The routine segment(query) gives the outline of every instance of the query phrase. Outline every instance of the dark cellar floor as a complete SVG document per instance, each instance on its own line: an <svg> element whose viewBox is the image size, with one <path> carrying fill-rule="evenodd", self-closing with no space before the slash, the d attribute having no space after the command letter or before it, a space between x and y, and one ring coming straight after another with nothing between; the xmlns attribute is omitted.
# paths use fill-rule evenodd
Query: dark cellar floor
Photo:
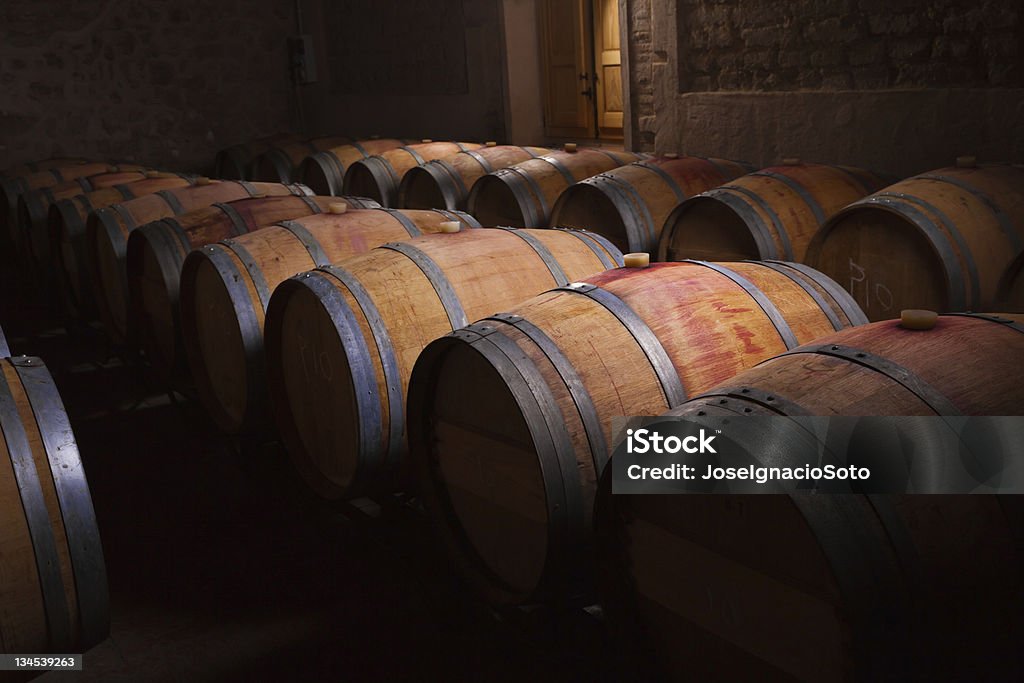
<svg viewBox="0 0 1024 683"><path fill-rule="evenodd" d="M49 673L35 680L43 681L458 680L617 680L601 623L581 612L515 611L496 614L472 598L449 574L445 560L436 553L427 523L409 508L400 508L388 519L356 521L311 502L293 477L284 455L270 447L240 453L206 421L198 404L173 401L143 380L139 370L114 359L98 338L71 339L37 294L10 265L0 265L0 320L14 353L41 356L53 373L70 416L87 473L104 547L111 595L111 638L86 653L83 673Z"/></svg>

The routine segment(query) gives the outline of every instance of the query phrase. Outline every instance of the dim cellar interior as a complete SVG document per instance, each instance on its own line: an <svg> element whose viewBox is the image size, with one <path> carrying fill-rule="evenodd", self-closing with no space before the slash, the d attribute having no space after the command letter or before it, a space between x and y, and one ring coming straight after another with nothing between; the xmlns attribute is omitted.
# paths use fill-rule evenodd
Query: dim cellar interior
<svg viewBox="0 0 1024 683"><path fill-rule="evenodd" d="M1024 149L1024 9L1012 3L755 0L253 0L247 3L13 0L0 5L0 676L18 681L489 680L630 681L1007 681L1024 679Z"/></svg>

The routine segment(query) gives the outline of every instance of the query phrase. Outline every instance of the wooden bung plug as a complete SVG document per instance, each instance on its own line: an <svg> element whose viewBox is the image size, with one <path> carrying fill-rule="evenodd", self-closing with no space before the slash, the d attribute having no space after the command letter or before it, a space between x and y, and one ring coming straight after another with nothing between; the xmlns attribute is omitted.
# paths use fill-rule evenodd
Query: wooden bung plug
<svg viewBox="0 0 1024 683"><path fill-rule="evenodd" d="M958 156L955 161L955 166L958 168L977 168L977 158L973 155L965 155L963 156Z"/></svg>
<svg viewBox="0 0 1024 683"><path fill-rule="evenodd" d="M787 166L797 166L802 164L800 158L794 157L790 157L782 159L782 165Z"/></svg>
<svg viewBox="0 0 1024 683"><path fill-rule="evenodd" d="M577 152L577 143L565 143L564 147L564 151L569 153L573 153Z"/></svg>
<svg viewBox="0 0 1024 683"><path fill-rule="evenodd" d="M648 253L642 252L638 252L634 253L629 253L624 255L624 267L629 268L647 268L650 264L650 257Z"/></svg>
<svg viewBox="0 0 1024 683"><path fill-rule="evenodd" d="M146 178L150 179L162 177L162 175L159 171L155 170L147 170L144 174Z"/></svg>
<svg viewBox="0 0 1024 683"><path fill-rule="evenodd" d="M268 196L266 192L262 191L259 191L251 195L251 198L257 198L255 199L265 198Z"/></svg>
<svg viewBox="0 0 1024 683"><path fill-rule="evenodd" d="M211 179L205 176L201 176L195 179L195 185L202 186L211 185Z"/></svg>
<svg viewBox="0 0 1024 683"><path fill-rule="evenodd" d="M906 329L913 330L929 330L935 327L938 316L936 312L927 310L917 309L907 309L901 311L900 326Z"/></svg>
<svg viewBox="0 0 1024 683"><path fill-rule="evenodd" d="M421 143L426 144L431 143L434 141L431 139L423 139L422 138Z"/></svg>
<svg viewBox="0 0 1024 683"><path fill-rule="evenodd" d="M461 232L461 223L457 221L447 221L439 224L439 229L441 233L445 233L447 234Z"/></svg>
<svg viewBox="0 0 1024 683"><path fill-rule="evenodd" d="M345 214L348 208L347 204L340 202L335 202L328 205L328 209L329 213L334 214Z"/></svg>
<svg viewBox="0 0 1024 683"><path fill-rule="evenodd" d="M486 147L493 147L497 146L497 142L495 141L486 141L485 144Z"/></svg>
<svg viewBox="0 0 1024 683"><path fill-rule="evenodd" d="M664 153L663 157L667 159L677 159L679 158L679 154L674 152Z"/></svg>

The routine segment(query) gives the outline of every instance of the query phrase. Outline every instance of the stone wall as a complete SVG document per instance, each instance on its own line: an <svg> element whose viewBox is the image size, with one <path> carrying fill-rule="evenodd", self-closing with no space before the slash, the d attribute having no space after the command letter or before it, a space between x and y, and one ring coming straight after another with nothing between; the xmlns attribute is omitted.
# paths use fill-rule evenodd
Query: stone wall
<svg viewBox="0 0 1024 683"><path fill-rule="evenodd" d="M786 156L859 165L904 175L947 164L958 154L975 154L984 160L1024 161L1024 10L1019 3L999 0L704 0L626 0L631 68L632 139L634 148L737 158L768 165Z"/></svg>
<svg viewBox="0 0 1024 683"><path fill-rule="evenodd" d="M285 36L294 32L293 3L289 0L74 0L6 0L0 4L0 168L53 155L72 155L119 160L131 160L173 169L204 170L211 164L216 149L293 127L293 92L289 75Z"/></svg>

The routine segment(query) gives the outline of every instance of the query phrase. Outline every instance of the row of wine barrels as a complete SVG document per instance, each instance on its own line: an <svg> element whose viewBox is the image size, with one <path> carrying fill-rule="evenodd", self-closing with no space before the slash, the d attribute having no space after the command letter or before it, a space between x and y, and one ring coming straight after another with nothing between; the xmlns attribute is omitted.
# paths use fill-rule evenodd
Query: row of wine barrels
<svg viewBox="0 0 1024 683"><path fill-rule="evenodd" d="M424 236L405 243L385 245L341 263L294 277L280 284L272 297L265 319L266 373L276 425L296 467L313 491L327 499L339 499L401 486L405 450L405 391L415 359L429 342L480 317L508 307L545 290L622 264L621 252L601 237L581 231L549 230L478 229L447 235Z"/></svg>
<svg viewBox="0 0 1024 683"><path fill-rule="evenodd" d="M824 222L845 206L889 184L885 178L862 169L818 164L794 163L760 170L741 177L720 187L709 190L682 203L667 218L658 243L658 260L669 261L691 258L711 260L776 259L804 262L808 244Z"/></svg>
<svg viewBox="0 0 1024 683"><path fill-rule="evenodd" d="M593 567L586 564L593 538L591 514L597 481L610 456L613 417L660 414L754 364L833 331L866 322L853 300L829 279L800 264L750 262L728 263L686 262L613 270L553 290L430 343L416 362L408 392L408 438L422 499L443 538L453 564L490 601L506 604L589 594L593 589Z"/></svg>
<svg viewBox="0 0 1024 683"><path fill-rule="evenodd" d="M483 149L464 151L446 159L440 158L410 169L403 178L398 191L398 204L405 208L445 208L451 210L465 210L470 188L482 176L495 171L550 152L547 148L498 145L488 142Z"/></svg>
<svg viewBox="0 0 1024 683"><path fill-rule="evenodd" d="M0 482L0 531L3 551L0 555L0 652L7 654L81 652L105 639L109 632L109 599L104 559L89 489L69 421L52 378L41 359L24 356L0 360Z"/></svg>
<svg viewBox="0 0 1024 683"><path fill-rule="evenodd" d="M249 180L252 175L252 165L255 160L270 149L272 145L298 141L300 137L289 133L280 133L274 135L227 147L218 151L214 160L214 177L226 180Z"/></svg>
<svg viewBox="0 0 1024 683"><path fill-rule="evenodd" d="M471 188L466 209L485 225L503 225L517 227L542 227L550 224L552 207L567 188L582 180L638 160L646 155L594 148L577 150L573 147L566 151L558 151L499 170L481 177Z"/></svg>
<svg viewBox="0 0 1024 683"><path fill-rule="evenodd" d="M299 166L305 158L312 154L346 144L350 142L349 138L334 136L309 139L305 141L296 141L274 145L260 156L254 164L253 177L256 181L290 183L296 179Z"/></svg>
<svg viewBox="0 0 1024 683"><path fill-rule="evenodd" d="M86 261L85 270L91 281L92 290L101 321L109 337L116 343L124 343L127 338L127 310L126 251L128 234L136 228L151 221L183 214L209 206L225 207L232 201L286 196L307 197L310 191L303 186L272 183L251 183L244 181L212 182L204 178L195 187L141 196L122 203L94 210L88 217L83 241L84 249L80 257ZM229 208L220 208L230 225L235 213ZM245 218L236 223L244 226Z"/></svg>
<svg viewBox="0 0 1024 683"><path fill-rule="evenodd" d="M21 176L37 172L74 164L86 163L87 159L72 157L57 157L26 163L6 169L0 173L0 177L5 178Z"/></svg>
<svg viewBox="0 0 1024 683"><path fill-rule="evenodd" d="M671 156L667 155L631 163L587 178L569 187L559 198L552 211L551 225L585 228L603 235L624 251L655 253L665 219L682 201L755 170L749 164L721 159Z"/></svg>
<svg viewBox="0 0 1024 683"><path fill-rule="evenodd" d="M1024 505L1019 496L807 494L761 495L612 495L610 483L603 480L597 508L602 604L617 633L636 639L639 658L660 665L650 678L678 680L711 677L722 680L1013 680L1021 669L1020 643L1024 634ZM983 316L941 316L932 330L908 330L890 320L839 332L767 361L671 411L670 415L698 418L702 415L920 415L979 416L1024 414L1024 386L1014 360L1024 356L1024 315L1000 320ZM763 447L750 452L755 459L768 452L784 458L788 448L772 448L779 436L765 433Z"/></svg>
<svg viewBox="0 0 1024 683"><path fill-rule="evenodd" d="M272 291L293 274L338 262L383 244L405 242L421 235L465 228L479 228L479 224L466 214L444 210L404 211L383 208L374 210L358 210L265 228L239 238L211 245L189 255L182 270L180 311L182 331L191 373L200 398L217 425L227 433L252 432L270 418L264 369L263 322Z"/></svg>
<svg viewBox="0 0 1024 683"><path fill-rule="evenodd" d="M397 139L371 139L357 141L319 152L308 157L301 163L298 172L299 181L311 188L317 195L342 195L345 174L352 163L375 156L413 142Z"/></svg>
<svg viewBox="0 0 1024 683"><path fill-rule="evenodd" d="M146 170L125 170L111 166L106 173L76 179L53 187L30 191L21 196L18 201L18 229L21 239L28 247L27 251L37 269L49 270L52 262L50 245L49 216L50 207L62 200L120 185L126 185L146 179Z"/></svg>
<svg viewBox="0 0 1024 683"><path fill-rule="evenodd" d="M1024 167L1008 165L989 165L974 167L953 167L939 169L901 181L846 207L825 224L808 249L807 262L847 286L872 320L890 319L904 309L924 309L938 311L999 310L998 284L1015 257L1024 251Z"/></svg>
<svg viewBox="0 0 1024 683"><path fill-rule="evenodd" d="M419 144L407 145L384 152L379 155L351 163L345 175L342 192L347 195L370 197L385 207L397 207L400 183L410 169L436 159L447 159L462 151L481 149L484 145L461 142L441 142L425 141Z"/></svg>

